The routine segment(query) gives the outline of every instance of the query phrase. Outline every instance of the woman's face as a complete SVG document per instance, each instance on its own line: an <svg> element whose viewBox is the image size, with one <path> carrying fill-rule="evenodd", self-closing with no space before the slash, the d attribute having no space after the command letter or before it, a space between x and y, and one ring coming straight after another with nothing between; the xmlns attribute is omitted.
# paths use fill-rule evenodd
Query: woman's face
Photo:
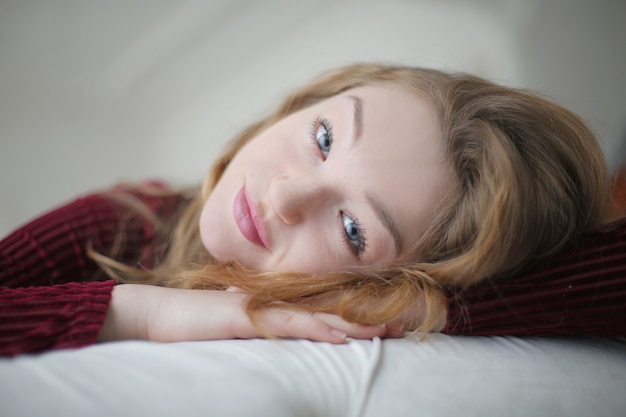
<svg viewBox="0 0 626 417"><path fill-rule="evenodd" d="M248 267L262 271L323 272L355 271L363 267L386 267L413 245L434 215L450 184L451 173L442 151L439 125L434 109L428 100L392 85L355 88L286 117L251 140L233 159L204 205L200 220L202 244L219 261L235 260Z"/></svg>

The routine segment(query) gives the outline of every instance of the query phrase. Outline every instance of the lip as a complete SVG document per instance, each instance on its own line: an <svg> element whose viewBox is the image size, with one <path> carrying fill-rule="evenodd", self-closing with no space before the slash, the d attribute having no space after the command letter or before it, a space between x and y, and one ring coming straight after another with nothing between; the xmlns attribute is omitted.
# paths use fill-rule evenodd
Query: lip
<svg viewBox="0 0 626 417"><path fill-rule="evenodd" d="M254 204L253 201L248 198L245 185L244 185L235 196L233 204L233 213L235 221L240 231L245 238L251 242L263 248L268 249L266 234L262 221L257 208Z"/></svg>

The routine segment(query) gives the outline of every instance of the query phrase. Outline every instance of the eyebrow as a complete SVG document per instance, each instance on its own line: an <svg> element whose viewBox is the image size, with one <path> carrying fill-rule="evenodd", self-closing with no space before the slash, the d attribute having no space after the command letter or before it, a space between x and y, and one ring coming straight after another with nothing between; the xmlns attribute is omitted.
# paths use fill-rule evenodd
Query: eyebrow
<svg viewBox="0 0 626 417"><path fill-rule="evenodd" d="M366 198L373 208L378 219L393 238L395 247L396 255L400 254L401 248L401 242L400 235L398 229L389 215L382 201L377 198L374 195L367 193Z"/></svg>
<svg viewBox="0 0 626 417"><path fill-rule="evenodd" d="M349 95L351 96L347 96L352 99L354 108L353 113L353 141L357 140L361 137L363 128L363 106L362 99L357 96Z"/></svg>
<svg viewBox="0 0 626 417"><path fill-rule="evenodd" d="M394 240L396 255L400 254L401 248L401 241L399 231L382 202L372 194L367 194L366 197L369 203L373 208L378 219ZM347 96L353 100L353 142L357 140L362 136L363 126L363 102L361 98L357 96L351 95Z"/></svg>

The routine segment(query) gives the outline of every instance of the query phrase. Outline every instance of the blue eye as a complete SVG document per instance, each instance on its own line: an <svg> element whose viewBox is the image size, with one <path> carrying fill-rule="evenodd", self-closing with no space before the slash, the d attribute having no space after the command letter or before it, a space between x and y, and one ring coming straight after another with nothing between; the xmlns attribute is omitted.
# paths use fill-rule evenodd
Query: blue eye
<svg viewBox="0 0 626 417"><path fill-rule="evenodd" d="M361 254L365 246L365 242L364 231L360 226L357 219L354 219L345 213L342 213L342 217L344 229L344 233L345 239L357 256Z"/></svg>
<svg viewBox="0 0 626 417"><path fill-rule="evenodd" d="M328 156L333 142L330 128L328 122L324 120L320 120L317 128L315 132L315 141L317 142L318 146L324 157L324 159Z"/></svg>

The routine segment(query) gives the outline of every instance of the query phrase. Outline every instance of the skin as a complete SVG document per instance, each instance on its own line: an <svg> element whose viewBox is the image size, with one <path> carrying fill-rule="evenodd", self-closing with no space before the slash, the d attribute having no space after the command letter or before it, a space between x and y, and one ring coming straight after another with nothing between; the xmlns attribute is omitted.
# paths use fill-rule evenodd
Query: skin
<svg viewBox="0 0 626 417"><path fill-rule="evenodd" d="M359 87L298 112L280 121L250 141L234 158L203 207L199 226L203 244L219 261L236 260L246 266L260 270L305 272L346 271L390 265L418 237L437 209L451 177L440 147L439 127L435 113L427 99L390 85ZM144 339L161 342L264 337L245 314L246 294L236 291L189 290L127 284L115 287L99 340ZM393 325L361 325L347 322L338 316L289 310L276 307L259 312L258 324L269 333L281 337L293 337L341 344L348 338L397 337L404 333Z"/></svg>
<svg viewBox="0 0 626 417"><path fill-rule="evenodd" d="M246 294L234 291L190 290L131 284L125 284L114 287L107 315L99 335L99 341L110 341L136 339L166 342L201 340L245 339L265 336L254 327L245 312ZM258 324L269 333L278 337L292 337L332 343L344 343L347 337L368 339L378 336L401 336L401 332L382 326L349 323L334 315L318 313L314 314L277 308L271 308L259 313Z"/></svg>
<svg viewBox="0 0 626 417"><path fill-rule="evenodd" d="M289 271L313 273L354 270L365 267L383 267L390 264L419 237L443 198L451 173L444 161L437 117L430 101L398 86L361 86L288 116L254 138L234 158L204 205L200 221L202 241L209 252L221 261L236 260L246 266L263 271ZM264 244L254 243L242 233L233 210L233 204L243 187ZM355 123L355 114L359 106L362 113ZM329 136L333 138L330 146L324 142Z"/></svg>

